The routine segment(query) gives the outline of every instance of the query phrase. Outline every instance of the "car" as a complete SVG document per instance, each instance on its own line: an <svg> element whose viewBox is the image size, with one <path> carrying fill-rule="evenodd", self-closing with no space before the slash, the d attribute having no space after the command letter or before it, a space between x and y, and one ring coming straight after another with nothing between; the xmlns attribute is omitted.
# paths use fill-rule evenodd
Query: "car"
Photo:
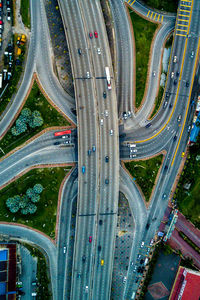
<svg viewBox="0 0 200 300"><path fill-rule="evenodd" d="M64 141L64 144L69 144L70 142L71 141L68 140Z"/></svg>
<svg viewBox="0 0 200 300"><path fill-rule="evenodd" d="M163 105L163 109L165 109L168 103L166 100Z"/></svg>
<svg viewBox="0 0 200 300"><path fill-rule="evenodd" d="M94 34L95 38L98 38L98 32L96 31L94 31Z"/></svg>
<svg viewBox="0 0 200 300"><path fill-rule="evenodd" d="M146 230L148 230L150 226L150 224L148 222L146 225Z"/></svg>
<svg viewBox="0 0 200 300"><path fill-rule="evenodd" d="M163 200L166 199L167 196L166 193L163 193L162 198Z"/></svg>
<svg viewBox="0 0 200 300"><path fill-rule="evenodd" d="M138 271L137 270L137 266L134 266L133 271L134 272Z"/></svg>
<svg viewBox="0 0 200 300"><path fill-rule="evenodd" d="M101 251L101 246L99 245L98 247L98 251Z"/></svg>
<svg viewBox="0 0 200 300"><path fill-rule="evenodd" d="M153 76L155 77L156 76L156 72L154 70L153 72Z"/></svg>
<svg viewBox="0 0 200 300"><path fill-rule="evenodd" d="M86 75L89 80L90 77L90 73L88 72L87 71Z"/></svg>
<svg viewBox="0 0 200 300"><path fill-rule="evenodd" d="M86 256L84 254L82 257L82 261L85 262L86 260Z"/></svg>
<svg viewBox="0 0 200 300"><path fill-rule="evenodd" d="M8 10L7 15L7 20L10 21L11 19L11 14Z"/></svg>
<svg viewBox="0 0 200 300"><path fill-rule="evenodd" d="M114 132L112 128L110 131L110 135L112 136Z"/></svg>
<svg viewBox="0 0 200 300"><path fill-rule="evenodd" d="M59 142L55 142L54 145L59 145L61 143Z"/></svg>
<svg viewBox="0 0 200 300"><path fill-rule="evenodd" d="M177 119L178 122L180 122L182 117L180 114Z"/></svg>
<svg viewBox="0 0 200 300"><path fill-rule="evenodd" d="M150 244L150 246L152 246L154 242L154 239L151 239Z"/></svg>
<svg viewBox="0 0 200 300"><path fill-rule="evenodd" d="M97 48L97 54L101 54L101 49L99 48Z"/></svg>
<svg viewBox="0 0 200 300"><path fill-rule="evenodd" d="M174 72L171 73L171 78L174 78Z"/></svg>
<svg viewBox="0 0 200 300"><path fill-rule="evenodd" d="M89 236L89 243L93 242L92 241L92 236Z"/></svg>
<svg viewBox="0 0 200 300"><path fill-rule="evenodd" d="M102 226L103 222L100 218L99 223L100 226L101 224Z"/></svg>
<svg viewBox="0 0 200 300"><path fill-rule="evenodd" d="M137 283L139 279L139 277L137 277L135 281L135 283Z"/></svg>
<svg viewBox="0 0 200 300"><path fill-rule="evenodd" d="M85 293L88 293L88 286L86 286L85 289Z"/></svg>
<svg viewBox="0 0 200 300"><path fill-rule="evenodd" d="M109 161L109 156L106 156L105 158L105 162L108 163Z"/></svg>
<svg viewBox="0 0 200 300"><path fill-rule="evenodd" d="M140 264L143 264L144 263L144 259L141 259L140 262Z"/></svg>
<svg viewBox="0 0 200 300"><path fill-rule="evenodd" d="M126 275L123 279L123 283L125 283L127 279Z"/></svg>
<svg viewBox="0 0 200 300"><path fill-rule="evenodd" d="M123 112L123 117L126 121L127 117L128 117L126 112Z"/></svg>
<svg viewBox="0 0 200 300"><path fill-rule="evenodd" d="M137 146L135 145L137 144L128 144L128 147L132 148Z"/></svg>
<svg viewBox="0 0 200 300"><path fill-rule="evenodd" d="M64 255L66 252L66 247L64 247L63 249Z"/></svg>
<svg viewBox="0 0 200 300"><path fill-rule="evenodd" d="M177 137L177 133L173 138L173 141L176 141Z"/></svg>
<svg viewBox="0 0 200 300"><path fill-rule="evenodd" d="M140 260L141 256L141 254L138 254L137 260Z"/></svg>
<svg viewBox="0 0 200 300"><path fill-rule="evenodd" d="M194 56L194 50L193 52L192 50L190 58L191 57L193 60Z"/></svg>
<svg viewBox="0 0 200 300"><path fill-rule="evenodd" d="M105 110L105 116L108 117L109 113L108 114L108 110Z"/></svg>
<svg viewBox="0 0 200 300"><path fill-rule="evenodd" d="M144 127L146 128L148 128L153 124L149 123Z"/></svg>
<svg viewBox="0 0 200 300"><path fill-rule="evenodd" d="M142 249L144 246L144 241L142 241L141 246Z"/></svg>
<svg viewBox="0 0 200 300"><path fill-rule="evenodd" d="M82 53L82 51L79 47L78 52L78 54L81 55Z"/></svg>
<svg viewBox="0 0 200 300"><path fill-rule="evenodd" d="M63 139L67 138L67 136L63 135L62 137Z"/></svg>
<svg viewBox="0 0 200 300"><path fill-rule="evenodd" d="M93 37L93 35L90 31L89 36L89 38L92 39Z"/></svg>
<svg viewBox="0 0 200 300"><path fill-rule="evenodd" d="M165 165L164 170L166 171L168 169L168 165Z"/></svg>
<svg viewBox="0 0 200 300"><path fill-rule="evenodd" d="M81 273L77 273L77 278L81 278Z"/></svg>
<svg viewBox="0 0 200 300"><path fill-rule="evenodd" d="M183 158L185 156L185 152L182 152L181 157Z"/></svg>
<svg viewBox="0 0 200 300"><path fill-rule="evenodd" d="M92 151L95 152L96 150L96 146L94 144L92 147Z"/></svg>
<svg viewBox="0 0 200 300"><path fill-rule="evenodd" d="M177 61L177 56L174 56L174 58L173 62L176 63Z"/></svg>
<svg viewBox="0 0 200 300"><path fill-rule="evenodd" d="M105 179L105 184L109 184L109 179Z"/></svg>
<svg viewBox="0 0 200 300"><path fill-rule="evenodd" d="M186 87L189 87L189 83L190 82L186 81Z"/></svg>
<svg viewBox="0 0 200 300"><path fill-rule="evenodd" d="M187 130L189 134L191 127L192 126L188 126L188 130Z"/></svg>
<svg viewBox="0 0 200 300"><path fill-rule="evenodd" d="M105 265L104 264L104 260L102 258L101 260L101 266Z"/></svg>
<svg viewBox="0 0 200 300"><path fill-rule="evenodd" d="M180 72L177 71L176 74L177 78L180 74Z"/></svg>
<svg viewBox="0 0 200 300"><path fill-rule="evenodd" d="M132 158L137 157L135 156L137 155L133 154L129 156L131 157L129 158Z"/></svg>
<svg viewBox="0 0 200 300"><path fill-rule="evenodd" d="M177 83L177 79L174 80L174 85L178 84Z"/></svg>
<svg viewBox="0 0 200 300"><path fill-rule="evenodd" d="M170 103L169 108L172 108L172 103Z"/></svg>
<svg viewBox="0 0 200 300"><path fill-rule="evenodd" d="M105 90L103 93L103 97L105 100L107 96Z"/></svg>
<svg viewBox="0 0 200 300"><path fill-rule="evenodd" d="M103 126L103 121L105 120L101 119L100 120L100 125Z"/></svg>
<svg viewBox="0 0 200 300"><path fill-rule="evenodd" d="M88 156L90 156L92 151L91 150L90 148L88 151Z"/></svg>
<svg viewBox="0 0 200 300"><path fill-rule="evenodd" d="M137 149L131 149L130 152L132 153L133 152L137 152Z"/></svg>
<svg viewBox="0 0 200 300"><path fill-rule="evenodd" d="M148 255L151 249L149 248L147 248L147 253Z"/></svg>
<svg viewBox="0 0 200 300"><path fill-rule="evenodd" d="M166 99L170 98L169 97L169 93L167 91L166 93Z"/></svg>

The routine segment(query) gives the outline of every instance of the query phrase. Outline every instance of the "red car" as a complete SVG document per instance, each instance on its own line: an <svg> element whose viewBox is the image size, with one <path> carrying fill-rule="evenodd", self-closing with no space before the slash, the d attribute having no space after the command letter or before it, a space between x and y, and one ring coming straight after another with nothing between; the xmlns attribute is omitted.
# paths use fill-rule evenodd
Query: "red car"
<svg viewBox="0 0 200 300"><path fill-rule="evenodd" d="M4 24L3 23L2 19L1 21L0 19L0 25Z"/></svg>
<svg viewBox="0 0 200 300"><path fill-rule="evenodd" d="M92 39L93 38L93 34L91 33L89 33L89 38Z"/></svg>
<svg viewBox="0 0 200 300"><path fill-rule="evenodd" d="M98 34L96 30L94 33L95 38L98 38Z"/></svg>
<svg viewBox="0 0 200 300"><path fill-rule="evenodd" d="M89 241L91 244L92 240L92 236L89 237Z"/></svg>

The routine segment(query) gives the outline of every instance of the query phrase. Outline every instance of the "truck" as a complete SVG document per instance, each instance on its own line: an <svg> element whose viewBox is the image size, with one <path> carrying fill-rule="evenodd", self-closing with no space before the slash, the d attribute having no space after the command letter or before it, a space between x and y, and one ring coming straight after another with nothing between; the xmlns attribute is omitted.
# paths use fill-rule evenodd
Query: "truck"
<svg viewBox="0 0 200 300"><path fill-rule="evenodd" d="M2 73L0 73L0 88L2 88L2 80L3 78Z"/></svg>
<svg viewBox="0 0 200 300"><path fill-rule="evenodd" d="M63 131L55 132L54 135L55 137L60 136L62 136L66 134L71 134L71 130L67 130Z"/></svg>
<svg viewBox="0 0 200 300"><path fill-rule="evenodd" d="M110 74L109 67L105 67L106 77L108 89L111 90L111 79Z"/></svg>
<svg viewBox="0 0 200 300"><path fill-rule="evenodd" d="M85 171L85 166L82 166L82 172L84 175Z"/></svg>

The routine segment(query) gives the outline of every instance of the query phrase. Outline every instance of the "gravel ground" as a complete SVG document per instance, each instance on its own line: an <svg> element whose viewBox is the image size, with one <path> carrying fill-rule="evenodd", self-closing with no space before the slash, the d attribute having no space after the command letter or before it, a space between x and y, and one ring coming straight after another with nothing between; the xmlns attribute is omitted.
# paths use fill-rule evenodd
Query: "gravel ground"
<svg viewBox="0 0 200 300"><path fill-rule="evenodd" d="M58 78L64 90L74 98L74 90L72 74L71 66L68 48L62 21L58 5L57 0L44 0L47 17L49 30L54 53L55 65Z"/></svg>

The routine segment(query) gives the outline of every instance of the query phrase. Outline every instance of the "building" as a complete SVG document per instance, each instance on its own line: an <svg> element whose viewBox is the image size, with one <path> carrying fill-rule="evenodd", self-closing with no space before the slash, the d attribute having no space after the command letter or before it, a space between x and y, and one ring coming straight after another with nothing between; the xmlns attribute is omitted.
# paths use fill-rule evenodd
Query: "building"
<svg viewBox="0 0 200 300"><path fill-rule="evenodd" d="M199 300L200 298L200 272L194 271L180 266L178 270L174 284L170 295L169 300Z"/></svg>

